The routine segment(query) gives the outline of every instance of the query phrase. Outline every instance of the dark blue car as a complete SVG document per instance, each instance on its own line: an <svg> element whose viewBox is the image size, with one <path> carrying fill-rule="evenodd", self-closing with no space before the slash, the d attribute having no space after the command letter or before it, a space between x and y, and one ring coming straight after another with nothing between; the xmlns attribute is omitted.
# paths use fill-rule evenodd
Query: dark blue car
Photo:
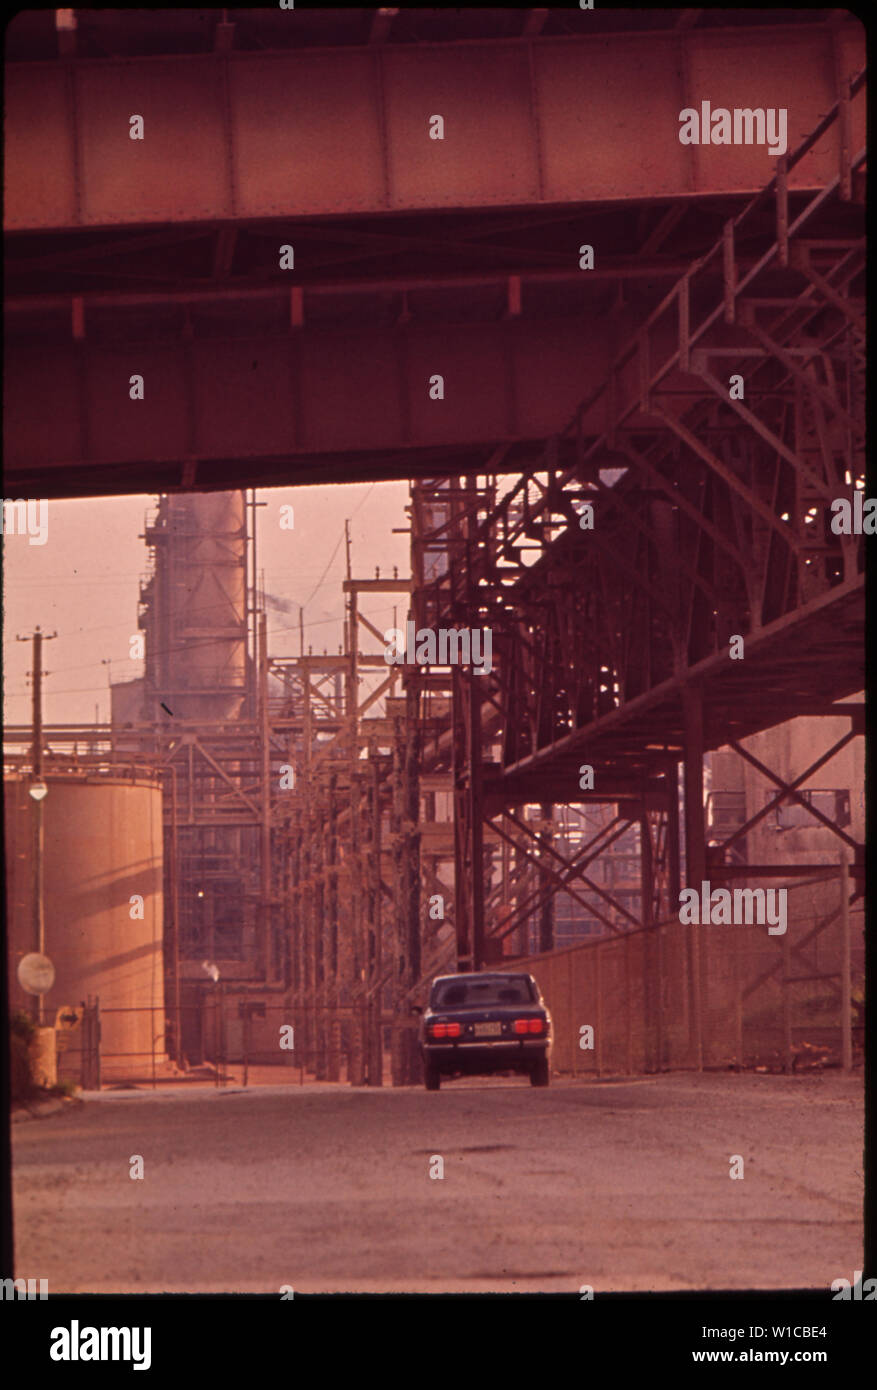
<svg viewBox="0 0 877 1390"><path fill-rule="evenodd" d="M432 982L428 1006L422 1013L419 1037L426 1089L438 1090L443 1076L480 1075L502 1072L527 1073L533 1086L549 1085L552 1038L551 1016L534 978L530 974L484 971L438 977Z"/></svg>

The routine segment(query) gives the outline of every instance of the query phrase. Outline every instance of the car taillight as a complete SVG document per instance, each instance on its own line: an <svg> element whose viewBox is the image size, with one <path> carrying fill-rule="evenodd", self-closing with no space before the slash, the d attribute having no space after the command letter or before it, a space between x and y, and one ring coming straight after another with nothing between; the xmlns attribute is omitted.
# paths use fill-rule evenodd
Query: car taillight
<svg viewBox="0 0 877 1390"><path fill-rule="evenodd" d="M515 1020L513 1027L515 1033L520 1035L525 1034L540 1034L544 1032L545 1028L545 1020L537 1018Z"/></svg>
<svg viewBox="0 0 877 1390"><path fill-rule="evenodd" d="M437 1022L430 1025L430 1036L435 1039L460 1036L462 1032L461 1024L452 1022L448 1023Z"/></svg>

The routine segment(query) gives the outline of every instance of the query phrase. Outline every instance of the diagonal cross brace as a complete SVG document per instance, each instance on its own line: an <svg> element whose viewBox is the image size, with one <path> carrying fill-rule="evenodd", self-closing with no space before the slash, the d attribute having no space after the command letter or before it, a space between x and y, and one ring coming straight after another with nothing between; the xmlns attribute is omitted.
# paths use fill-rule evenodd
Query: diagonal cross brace
<svg viewBox="0 0 877 1390"><path fill-rule="evenodd" d="M739 479L737 475L679 421L666 412L655 406L653 413L658 414L689 448L694 452L736 492L746 503L748 507L758 515L781 536L786 545L796 553L800 552L800 547L788 526Z"/></svg>
<svg viewBox="0 0 877 1390"><path fill-rule="evenodd" d="M540 847L560 862L563 868L575 868L584 883L628 919L638 930L642 924L617 901L599 885L592 881L578 866L578 861L582 856L581 852L571 861L567 861L551 845L539 840ZM505 810L506 817L531 839L536 838L527 826L523 823L510 811ZM544 865L540 865L550 875L552 871ZM604 844L599 852L608 847ZM529 854L525 848L524 853Z"/></svg>
<svg viewBox="0 0 877 1390"><path fill-rule="evenodd" d="M619 930L595 909L569 885L568 879L543 863L493 821L487 822L498 835L556 882L587 910L592 911L614 931ZM566 870L579 872L601 853L628 828L631 822L624 821L595 852L585 859L592 847L623 818L616 816L609 826L604 827L585 845L580 848L572 860L568 861L557 855ZM520 907L512 923L505 925L509 930L522 915ZM534 838L528 827L515 819L516 824ZM526 899L526 904L540 895L538 889ZM514 819L507 809L504 813L509 819ZM541 848L552 848L540 840Z"/></svg>
<svg viewBox="0 0 877 1390"><path fill-rule="evenodd" d="M850 730L825 754L791 783L786 783L757 758L746 750L737 742L731 741L729 746L781 789L781 794L773 799L764 809L753 818L753 823L767 814L773 806L782 800L784 795L790 795L808 810L810 814L826 826L855 851L861 851L861 846L824 815L809 803L805 799L796 789L804 781L842 749L856 735ZM722 848L726 847L743 832L739 831Z"/></svg>
<svg viewBox="0 0 877 1390"><path fill-rule="evenodd" d="M833 493L827 484L813 472L800 456L780 439L741 402L735 399L730 399L727 389L704 367L697 367L696 361L692 364L696 373L711 389L723 403L727 403L762 439L794 468L811 486L815 491L827 501L833 500Z"/></svg>

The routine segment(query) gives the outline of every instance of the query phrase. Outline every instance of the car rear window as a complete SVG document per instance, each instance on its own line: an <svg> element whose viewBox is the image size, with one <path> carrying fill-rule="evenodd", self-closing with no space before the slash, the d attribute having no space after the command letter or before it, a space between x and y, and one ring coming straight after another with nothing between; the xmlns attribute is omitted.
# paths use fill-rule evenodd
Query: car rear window
<svg viewBox="0 0 877 1390"><path fill-rule="evenodd" d="M530 1004L535 1002L529 979L525 976L513 976L488 979L448 980L434 985L430 1004L434 1008L465 1008L486 1005L519 1004Z"/></svg>

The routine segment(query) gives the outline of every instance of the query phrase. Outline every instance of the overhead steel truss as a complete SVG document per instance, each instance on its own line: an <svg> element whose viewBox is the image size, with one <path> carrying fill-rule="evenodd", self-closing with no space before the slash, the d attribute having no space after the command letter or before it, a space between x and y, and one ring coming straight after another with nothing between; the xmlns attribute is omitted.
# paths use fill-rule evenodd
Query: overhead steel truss
<svg viewBox="0 0 877 1390"><path fill-rule="evenodd" d="M837 172L788 220L790 173L815 147L847 129L848 103L865 82L863 74L741 213L728 222L718 243L689 269L616 357L607 378L583 401L569 425L512 484L490 474L413 485L414 610L422 626L490 626L493 634L493 672L454 668L451 742L455 783L458 960L461 968L479 968L486 950L481 834L488 816L515 803L634 800L673 820L677 763L684 767L687 879L696 883L707 865L702 808L702 753L801 714L829 714L864 685L864 544L862 535L835 535L830 503L864 488L864 246L860 182L866 156L841 139ZM768 223L774 236L754 265L742 267L738 252ZM650 879L643 896L643 918L662 894ZM654 859L652 830L642 835L644 858ZM606 424L595 436L591 424L599 406ZM672 877L679 883L678 845Z"/></svg>

